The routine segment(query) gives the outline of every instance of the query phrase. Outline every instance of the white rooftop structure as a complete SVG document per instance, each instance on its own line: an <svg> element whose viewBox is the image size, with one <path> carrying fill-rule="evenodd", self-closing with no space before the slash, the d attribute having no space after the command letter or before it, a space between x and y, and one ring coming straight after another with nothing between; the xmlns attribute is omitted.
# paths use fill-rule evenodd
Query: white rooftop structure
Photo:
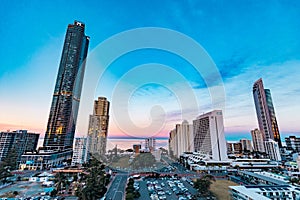
<svg viewBox="0 0 300 200"><path fill-rule="evenodd" d="M280 200L299 199L300 197L300 192L299 188L289 185L278 185L274 186L264 185L252 185L250 186L229 186L230 191L231 193L232 199L237 200L268 200L272 199L273 200L277 199Z"/></svg>

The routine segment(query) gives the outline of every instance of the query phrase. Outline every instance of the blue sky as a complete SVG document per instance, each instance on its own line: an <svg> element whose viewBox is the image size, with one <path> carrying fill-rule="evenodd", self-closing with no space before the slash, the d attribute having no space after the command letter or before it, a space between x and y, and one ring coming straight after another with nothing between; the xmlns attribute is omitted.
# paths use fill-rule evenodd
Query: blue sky
<svg viewBox="0 0 300 200"><path fill-rule="evenodd" d="M22 128L44 133L48 117L52 94L61 54L64 37L67 25L75 20L83 21L86 25L86 34L91 37L89 52L93 52L101 42L114 35L130 29L146 27L159 27L171 29L182 33L194 39L205 49L215 63L222 77L226 96L225 120L226 136L229 140L239 137L249 137L249 131L257 126L257 123L252 95L252 83L262 76L266 88L270 88L281 133L299 134L300 88L299 82L300 74L300 21L300 1L166 1L71 1L49 1L45 2L35 1L13 1L3 0L0 7L1 27L0 31L2 48L0 48L0 130ZM93 96L104 95L111 99L111 91L117 82L124 85L134 85L129 79L122 79L123 75L136 66L149 63L158 63L172 68L184 77L181 82L174 76L161 75L167 80L167 86L158 85L151 83L144 85L137 85L138 89L132 94L129 105L130 115L134 123L142 127L147 126L153 120L149 114L153 106L158 105L165 109L164 124L158 135L164 135L181 119L177 113L180 106L176 100L180 89L184 90L182 83L186 82L192 85L193 91L198 102L200 113L209 111L211 107L209 93L203 80L184 59L170 53L157 50L144 49L126 54L114 62L105 73L101 83L107 85L111 89L104 90L101 84ZM77 135L85 135L87 128L88 116L91 110L91 105L90 110L81 108L78 122ZM112 117L110 128L112 135L122 135L120 131L115 124ZM135 75L142 81L148 75L144 73ZM193 111L188 116L189 121L196 117ZM168 87L175 86L179 90L171 91ZM161 117L159 108L154 114ZM94 63L88 61L87 68Z"/></svg>

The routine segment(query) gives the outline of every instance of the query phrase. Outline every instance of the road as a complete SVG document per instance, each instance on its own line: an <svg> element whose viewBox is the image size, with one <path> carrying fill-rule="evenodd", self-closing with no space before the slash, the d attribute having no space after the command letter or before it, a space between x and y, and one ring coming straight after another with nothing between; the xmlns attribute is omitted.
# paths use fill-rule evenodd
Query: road
<svg viewBox="0 0 300 200"><path fill-rule="evenodd" d="M123 198L125 194L124 193L127 181L128 175L129 174L117 174L110 187L106 195L106 199L110 200L122 200L125 198Z"/></svg>

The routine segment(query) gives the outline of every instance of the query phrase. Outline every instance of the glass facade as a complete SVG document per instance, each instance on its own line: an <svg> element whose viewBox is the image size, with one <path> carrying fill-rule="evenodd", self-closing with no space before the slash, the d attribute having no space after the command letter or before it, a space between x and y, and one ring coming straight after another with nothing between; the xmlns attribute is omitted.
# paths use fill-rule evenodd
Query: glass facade
<svg viewBox="0 0 300 200"><path fill-rule="evenodd" d="M271 139L277 142L280 147L282 147L277 121L276 119L274 107L272 101L271 94L269 89L264 89L263 83L262 79L260 79L254 83L253 88L253 94L256 111L258 120L259 128L262 133L264 142L270 139Z"/></svg>
<svg viewBox="0 0 300 200"><path fill-rule="evenodd" d="M274 141L276 141L278 143L279 147L282 147L282 145L279 130L276 117L275 115L275 111L272 100L271 93L269 89L265 89L266 100L267 102L269 113L271 121L272 131L274 135Z"/></svg>
<svg viewBox="0 0 300 200"><path fill-rule="evenodd" d="M75 21L74 24L69 24L67 29L60 63L53 96L44 142L43 146L55 146L72 147L73 143L78 112L82 87L85 68L85 61L87 56L89 41L89 37L84 34L85 26L83 23Z"/></svg>

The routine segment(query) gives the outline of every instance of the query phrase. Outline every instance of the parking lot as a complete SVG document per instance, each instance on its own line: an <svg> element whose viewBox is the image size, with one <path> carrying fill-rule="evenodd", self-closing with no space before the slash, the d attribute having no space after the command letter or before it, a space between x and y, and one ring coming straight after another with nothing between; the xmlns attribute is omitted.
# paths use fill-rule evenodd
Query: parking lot
<svg viewBox="0 0 300 200"><path fill-rule="evenodd" d="M192 184L191 186L192 181L188 179L182 178L184 179L173 177L174 178L164 177L162 178L144 178L143 180L137 181L135 182L139 183L139 191L141 195L140 200L154 200L163 199L172 200L176 199L183 200L192 199L192 196L197 193L197 190L193 188Z"/></svg>
<svg viewBox="0 0 300 200"><path fill-rule="evenodd" d="M40 194L45 193L52 190L52 188L48 188L44 187L41 186L41 183L35 182L19 181L21 182L16 182L16 183L1 189L0 192L0 196L5 196L6 193L16 191L20 194L16 196L19 198L31 197L40 196ZM46 198L50 199L50 196L49 198L44 196Z"/></svg>

